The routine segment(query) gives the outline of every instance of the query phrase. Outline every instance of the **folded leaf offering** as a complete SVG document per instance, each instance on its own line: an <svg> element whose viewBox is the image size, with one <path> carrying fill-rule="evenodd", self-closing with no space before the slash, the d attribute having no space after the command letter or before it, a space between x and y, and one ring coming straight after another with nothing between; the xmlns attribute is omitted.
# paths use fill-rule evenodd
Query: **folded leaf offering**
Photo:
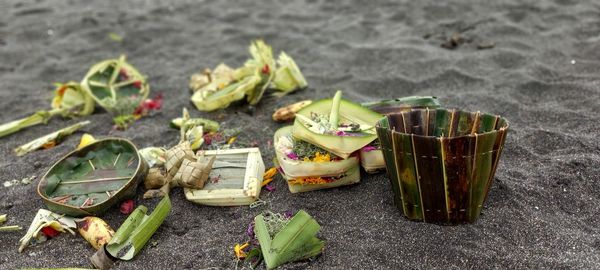
<svg viewBox="0 0 600 270"><path fill-rule="evenodd" d="M377 138L374 126L377 121L383 117L383 116L355 103L342 99L342 91L337 91L333 99L325 99L317 101L299 111L296 115L292 133L295 138L305 141L320 147L344 159L348 158L352 153L360 149L373 141Z"/></svg>
<svg viewBox="0 0 600 270"><path fill-rule="evenodd" d="M273 58L272 48L259 39L251 42L249 49L252 58L246 61L243 66L235 70L222 63L213 71L207 69L200 73L192 75L189 86L194 93L191 100L200 111L211 111L228 107L233 102L246 98L247 102L251 105L257 104L269 88L285 94L307 86L307 82L293 59L282 51L277 62Z"/></svg>
<svg viewBox="0 0 600 270"><path fill-rule="evenodd" d="M29 142L19 147L14 150L17 156L22 156L30 152L43 148L51 148L63 141L65 137L69 136L78 130L82 127L90 123L90 121L83 121L52 133L46 135Z"/></svg>
<svg viewBox="0 0 600 270"><path fill-rule="evenodd" d="M97 141L79 150L73 151L59 161L47 172L38 185L38 193L50 210L72 216L86 216L100 214L110 207L126 198L133 197L137 186L149 171L146 163L139 154L136 147L128 140L117 138L110 138Z"/></svg>
<svg viewBox="0 0 600 270"><path fill-rule="evenodd" d="M345 160L326 150L303 141L292 138L292 126L287 126L276 131L274 140L277 162L280 167L281 172L288 185L289 189L292 193L302 192L348 185L356 183L360 181L360 171L358 155L356 154L352 155Z"/></svg>
<svg viewBox="0 0 600 270"><path fill-rule="evenodd" d="M39 111L28 117L23 119L17 120L1 125L0 126L0 137L8 135L30 126L46 123L53 117L57 115L61 115L66 118L70 118L89 115L94 111L94 100L84 92L78 83L74 82L69 82L65 84L56 84L55 95L51 103L51 110L45 111Z"/></svg>
<svg viewBox="0 0 600 270"><path fill-rule="evenodd" d="M150 91L149 87L144 76L133 66L127 62L123 54L119 59L111 59L103 61L92 66L82 81L81 84L82 89L92 97L102 107L114 115L113 119L116 125L122 128L126 128L129 124L135 120L134 114L136 110L146 99Z"/></svg>
<svg viewBox="0 0 600 270"><path fill-rule="evenodd" d="M283 264L290 262L307 259L319 255L324 248L325 242L316 237L320 229L319 223L303 210L299 210L293 217L289 218L283 215L268 213L258 215L255 219L254 233L259 242L262 253L267 269L273 269Z"/></svg>

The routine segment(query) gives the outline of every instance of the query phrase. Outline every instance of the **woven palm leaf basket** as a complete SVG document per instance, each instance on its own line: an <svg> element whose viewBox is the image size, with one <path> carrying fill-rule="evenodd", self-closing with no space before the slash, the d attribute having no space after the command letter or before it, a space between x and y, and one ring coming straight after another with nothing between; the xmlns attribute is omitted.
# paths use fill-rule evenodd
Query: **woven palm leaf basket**
<svg viewBox="0 0 600 270"><path fill-rule="evenodd" d="M473 223L478 219L492 182L501 154L509 125L506 119L496 115L456 110L438 109L414 109L387 115L377 123L377 133L381 143L388 174L394 194L395 203L408 219L431 223L448 224Z"/></svg>

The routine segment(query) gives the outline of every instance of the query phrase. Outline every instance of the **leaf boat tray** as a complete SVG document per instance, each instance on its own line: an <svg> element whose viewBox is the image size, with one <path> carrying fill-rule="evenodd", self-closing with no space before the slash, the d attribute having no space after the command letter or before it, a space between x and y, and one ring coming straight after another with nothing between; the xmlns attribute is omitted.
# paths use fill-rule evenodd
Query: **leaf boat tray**
<svg viewBox="0 0 600 270"><path fill-rule="evenodd" d="M41 180L38 186L38 194L51 211L75 217L94 215L100 214L115 204L127 198L133 197L138 185L148 173L148 167L145 162L140 156L135 145L128 140L119 138L107 138L91 144L81 149L71 152L54 164Z"/></svg>
<svg viewBox="0 0 600 270"><path fill-rule="evenodd" d="M265 167L260 152L259 148L246 148L242 149L214 150L204 152L205 157L216 156L209 178L202 189L184 189L185 195L188 200L199 204L215 206L229 206L248 205L254 202L258 199L261 189L262 177L265 172Z"/></svg>

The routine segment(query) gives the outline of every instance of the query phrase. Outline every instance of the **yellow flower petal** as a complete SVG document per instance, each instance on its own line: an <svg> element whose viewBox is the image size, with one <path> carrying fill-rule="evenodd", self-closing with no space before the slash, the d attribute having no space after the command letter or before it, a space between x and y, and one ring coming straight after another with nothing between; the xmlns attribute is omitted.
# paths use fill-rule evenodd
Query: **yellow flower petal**
<svg viewBox="0 0 600 270"><path fill-rule="evenodd" d="M264 179L261 184L261 187L263 187L270 183L271 181L272 183L273 178L267 178L269 179Z"/></svg>
<svg viewBox="0 0 600 270"><path fill-rule="evenodd" d="M264 173L263 178L264 179L269 179L274 177L277 173L277 169L274 167L271 168Z"/></svg>
<svg viewBox="0 0 600 270"><path fill-rule="evenodd" d="M93 136L87 133L85 133L81 138L80 143L77 148L78 149L80 149L95 142L96 140Z"/></svg>
<svg viewBox="0 0 600 270"><path fill-rule="evenodd" d="M247 242L241 245L238 243L236 243L234 247L234 252L237 259L243 260L246 256L246 254L244 250L246 248L249 246L249 243Z"/></svg>

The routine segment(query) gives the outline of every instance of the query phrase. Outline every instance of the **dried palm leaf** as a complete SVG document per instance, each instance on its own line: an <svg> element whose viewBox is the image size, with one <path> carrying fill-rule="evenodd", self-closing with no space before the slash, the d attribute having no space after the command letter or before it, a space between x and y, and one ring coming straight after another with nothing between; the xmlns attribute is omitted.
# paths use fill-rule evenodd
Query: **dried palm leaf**
<svg viewBox="0 0 600 270"><path fill-rule="evenodd" d="M67 231L74 235L76 233L71 229L76 229L76 224L73 218L63 216L52 212L45 209L39 209L30 226L27 232L20 240L19 252L22 252L31 242L31 240L35 238L42 241L42 234L39 232L45 227L51 227L55 230L61 232Z"/></svg>
<svg viewBox="0 0 600 270"><path fill-rule="evenodd" d="M190 143L187 141L185 141L180 143L174 147L166 151L166 160L165 167L167 171L168 175L173 176L177 173L177 171L185 159L195 160L195 155L191 147Z"/></svg>
<svg viewBox="0 0 600 270"><path fill-rule="evenodd" d="M51 104L52 109L48 111L39 111L29 117L0 125L0 137L8 135L30 126L46 123L53 117L57 115L61 115L66 118L70 118L84 116L91 114L94 109L94 100L88 94L83 91L78 83L74 82L69 82L65 84L56 84L55 97L54 97Z"/></svg>
<svg viewBox="0 0 600 270"><path fill-rule="evenodd" d="M41 148L50 148L58 144L64 140L64 138L72 134L78 130L82 127L90 123L90 121L84 121L67 127L39 138L33 140L25 144L18 147L14 150L17 156L22 156L33 151L37 150Z"/></svg>
<svg viewBox="0 0 600 270"><path fill-rule="evenodd" d="M174 176L173 181L175 182L175 186L187 188L198 189L202 189L207 179L212 168L216 156L206 157L201 156L196 161L184 160L176 175Z"/></svg>

